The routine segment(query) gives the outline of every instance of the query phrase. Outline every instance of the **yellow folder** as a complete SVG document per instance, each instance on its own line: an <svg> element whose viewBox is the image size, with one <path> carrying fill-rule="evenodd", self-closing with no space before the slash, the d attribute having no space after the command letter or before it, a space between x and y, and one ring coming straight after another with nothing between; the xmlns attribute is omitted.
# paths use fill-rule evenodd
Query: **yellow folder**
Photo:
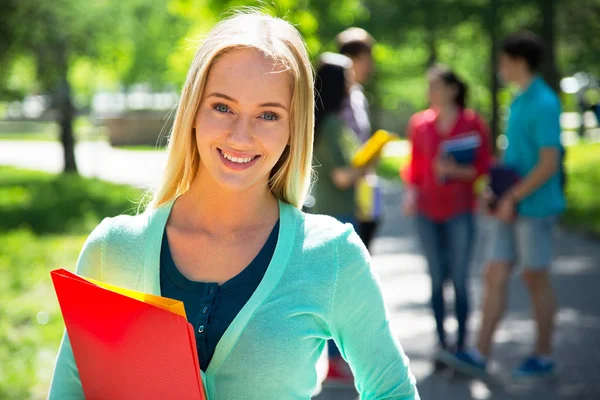
<svg viewBox="0 0 600 400"><path fill-rule="evenodd" d="M177 314L185 318L186 316L185 310L183 302L169 298L157 296L128 289L112 285L89 278L82 278L88 281L113 292L118 293L123 295L143 302Z"/></svg>
<svg viewBox="0 0 600 400"><path fill-rule="evenodd" d="M354 155L351 161L353 165L358 168L365 166L379 153L385 144L398 138L397 135L391 133L385 130L377 130L371 137L371 138L360 147Z"/></svg>

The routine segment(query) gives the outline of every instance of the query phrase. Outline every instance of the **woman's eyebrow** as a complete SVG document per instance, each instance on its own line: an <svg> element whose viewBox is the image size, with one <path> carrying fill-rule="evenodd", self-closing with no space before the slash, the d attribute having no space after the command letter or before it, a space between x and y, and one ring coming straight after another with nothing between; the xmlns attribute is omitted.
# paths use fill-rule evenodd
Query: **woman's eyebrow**
<svg viewBox="0 0 600 400"><path fill-rule="evenodd" d="M237 102L238 101L233 98L224 94L216 92L214 92L207 96L208 98L213 97L222 98L232 102L237 103Z"/></svg>
<svg viewBox="0 0 600 400"><path fill-rule="evenodd" d="M214 97L221 98L230 101L234 103L238 103L239 102L235 99L225 94L217 92L213 92L207 96L207 98ZM286 107L282 104L278 102L266 102L268 103L263 103L258 106L261 107L271 107L280 108L286 111L288 111Z"/></svg>
<svg viewBox="0 0 600 400"><path fill-rule="evenodd" d="M283 105L281 103L275 102L267 102L269 103L265 103L258 105L261 107L273 107L280 108L286 111L287 111L287 108Z"/></svg>

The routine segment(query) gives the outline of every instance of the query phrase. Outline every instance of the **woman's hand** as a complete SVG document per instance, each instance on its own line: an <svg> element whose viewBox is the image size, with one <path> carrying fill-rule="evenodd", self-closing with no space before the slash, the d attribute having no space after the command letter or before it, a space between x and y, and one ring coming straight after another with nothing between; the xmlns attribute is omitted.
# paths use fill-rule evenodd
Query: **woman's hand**
<svg viewBox="0 0 600 400"><path fill-rule="evenodd" d="M436 175L438 179L443 180L447 178L451 178L455 175L458 165L455 160L451 157L447 156L439 157L434 161L434 168Z"/></svg>
<svg viewBox="0 0 600 400"><path fill-rule="evenodd" d="M439 181L443 182L446 179L450 179L464 181L474 181L477 176L477 169L472 165L460 165L455 159L450 156L444 156L436 159L434 163L434 169Z"/></svg>
<svg viewBox="0 0 600 400"><path fill-rule="evenodd" d="M495 207L495 203L498 201L492 190L487 186L483 191L481 195L481 208L484 215L489 216L493 216Z"/></svg>
<svg viewBox="0 0 600 400"><path fill-rule="evenodd" d="M496 210L495 217L500 221L504 223L512 223L516 218L516 199L509 193L501 198L499 202Z"/></svg>
<svg viewBox="0 0 600 400"><path fill-rule="evenodd" d="M364 175L364 170L352 167L335 168L331 174L331 178L334 184L337 188L342 190L347 189L353 186L360 177Z"/></svg>

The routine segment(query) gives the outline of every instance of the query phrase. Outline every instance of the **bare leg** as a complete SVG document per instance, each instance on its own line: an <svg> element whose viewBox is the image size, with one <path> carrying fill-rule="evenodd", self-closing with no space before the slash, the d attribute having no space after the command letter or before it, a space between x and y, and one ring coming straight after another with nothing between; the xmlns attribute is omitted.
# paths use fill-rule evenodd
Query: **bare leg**
<svg viewBox="0 0 600 400"><path fill-rule="evenodd" d="M497 326L503 316L506 305L507 285L512 266L510 263L498 262L491 262L486 266L484 297L482 310L483 316L477 344L477 348L482 355L489 357L491 353L492 340Z"/></svg>
<svg viewBox="0 0 600 400"><path fill-rule="evenodd" d="M523 280L528 290L532 303L534 316L537 326L536 355L551 355L551 344L553 328L553 322L556 309L556 303L554 294L547 269L539 270L525 269L522 275Z"/></svg>

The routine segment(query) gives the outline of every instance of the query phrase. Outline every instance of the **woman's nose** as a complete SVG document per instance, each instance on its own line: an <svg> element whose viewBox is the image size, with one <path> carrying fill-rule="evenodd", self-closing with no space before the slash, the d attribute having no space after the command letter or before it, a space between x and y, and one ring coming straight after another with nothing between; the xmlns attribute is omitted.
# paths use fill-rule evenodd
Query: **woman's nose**
<svg viewBox="0 0 600 400"><path fill-rule="evenodd" d="M250 119L241 117L235 121L229 134L227 138L228 140L228 144L235 148L246 148L251 146L253 142L253 138L252 127Z"/></svg>

